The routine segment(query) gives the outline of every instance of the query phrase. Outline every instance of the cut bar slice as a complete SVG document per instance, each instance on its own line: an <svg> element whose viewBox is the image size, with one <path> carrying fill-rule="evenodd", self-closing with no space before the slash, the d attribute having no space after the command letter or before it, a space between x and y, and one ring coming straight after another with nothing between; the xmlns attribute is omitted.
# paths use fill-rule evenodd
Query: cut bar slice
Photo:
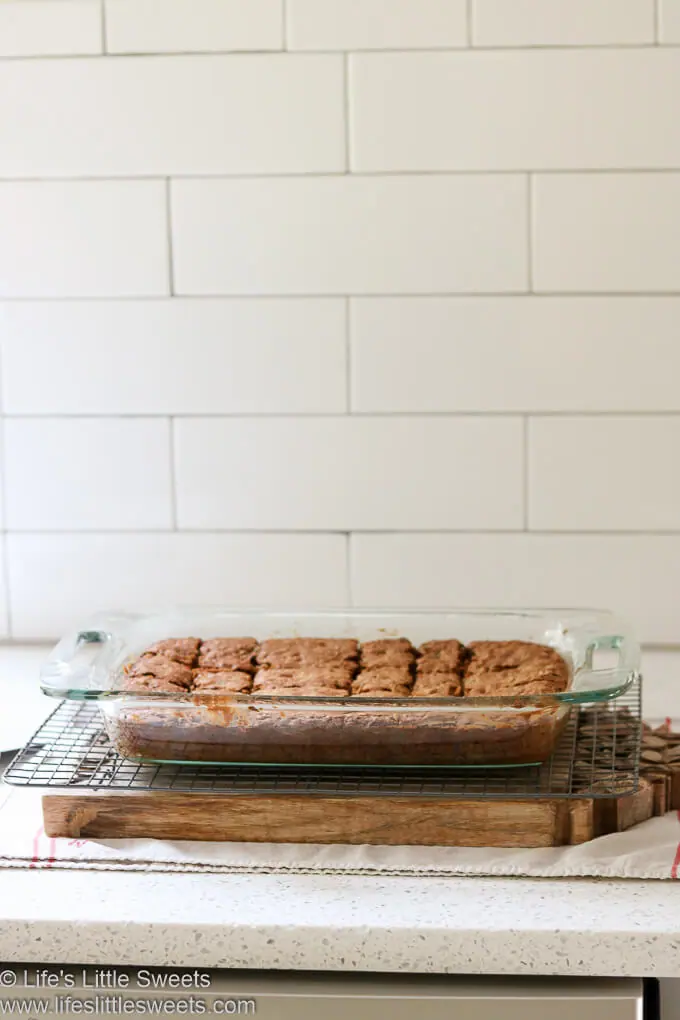
<svg viewBox="0 0 680 1020"><path fill-rule="evenodd" d="M405 666L384 666L362 671L352 684L352 695L407 697L410 691L412 680L409 668Z"/></svg>
<svg viewBox="0 0 680 1020"><path fill-rule="evenodd" d="M418 649L418 658L417 665L419 673L436 671L436 667L443 667L452 672L461 674L465 659L465 647L457 640L435 640L424 643Z"/></svg>
<svg viewBox="0 0 680 1020"><path fill-rule="evenodd" d="M346 665L355 671L359 643L352 639L297 638L288 639L271 639L263 642L258 650L257 660L260 665L286 668L295 666Z"/></svg>
<svg viewBox="0 0 680 1020"><path fill-rule="evenodd" d="M567 672L566 662L556 650L548 646L532 642L514 641L478 641L468 644L469 663L466 672L473 672L479 667L496 671L527 666L551 665L562 668Z"/></svg>
<svg viewBox="0 0 680 1020"><path fill-rule="evenodd" d="M233 670L245 672L254 672L254 658L258 644L254 638L248 637L244 638L215 638L203 642L201 646L197 665L202 669Z"/></svg>
<svg viewBox="0 0 680 1020"><path fill-rule="evenodd" d="M412 697L434 697L445 698L462 696L462 687L460 679L456 674L440 672L417 677L412 692Z"/></svg>
<svg viewBox="0 0 680 1020"><path fill-rule="evenodd" d="M200 642L198 638L189 637L187 638L173 638L160 641L146 649L142 657L161 655L165 658L187 666L195 666L199 650Z"/></svg>
<svg viewBox="0 0 680 1020"><path fill-rule="evenodd" d="M515 696L558 693L566 690L569 680L569 668L567 663L554 648L530 642L513 641L509 642L474 642L469 646L470 658L465 672L464 683L465 695L472 697Z"/></svg>
<svg viewBox="0 0 680 1020"><path fill-rule="evenodd" d="M207 672L199 671L194 673L193 690L198 692L219 691L227 693L233 693L244 694L249 693L253 679L249 673L228 670L226 671L211 671Z"/></svg>
<svg viewBox="0 0 680 1020"><path fill-rule="evenodd" d="M192 681L192 671L189 667L176 662L161 655L143 656L128 667L125 671L128 677L147 677L168 682L182 688L190 688Z"/></svg>
<svg viewBox="0 0 680 1020"><path fill-rule="evenodd" d="M139 676L125 676L121 689L127 692L131 692L143 694L148 693L165 693L172 694L176 697L186 693L186 688L173 683L166 679L156 677L149 675L143 675Z"/></svg>
<svg viewBox="0 0 680 1020"><path fill-rule="evenodd" d="M542 694L556 694L565 690L566 686L563 673L547 669L529 670L519 668L515 670L495 671L480 671L465 679L465 692L468 697L506 697Z"/></svg>
<svg viewBox="0 0 680 1020"><path fill-rule="evenodd" d="M353 689L352 694L352 698L384 698L397 699L408 698L411 693L409 688L396 685L383 685L375 684Z"/></svg>
<svg viewBox="0 0 680 1020"><path fill-rule="evenodd" d="M361 647L361 654L360 659L362 668L372 668L382 666L410 666L414 660L415 651L410 641L403 638L396 639L382 639L363 643Z"/></svg>
<svg viewBox="0 0 680 1020"><path fill-rule="evenodd" d="M301 667L262 669L256 674L253 685L253 690L265 693L267 689L275 687L279 689L309 687L321 687L349 691L352 681L350 672L343 668L319 666L315 667Z"/></svg>
<svg viewBox="0 0 680 1020"><path fill-rule="evenodd" d="M305 684L271 684L253 689L253 695L263 697L303 697L326 698L345 698L349 695L348 689L323 685L322 683L314 684L307 683Z"/></svg>

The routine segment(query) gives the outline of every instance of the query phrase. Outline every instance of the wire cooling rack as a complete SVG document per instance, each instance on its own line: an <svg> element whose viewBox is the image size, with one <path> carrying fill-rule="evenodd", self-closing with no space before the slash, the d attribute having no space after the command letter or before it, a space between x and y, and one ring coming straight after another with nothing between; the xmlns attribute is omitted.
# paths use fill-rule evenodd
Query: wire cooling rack
<svg viewBox="0 0 680 1020"><path fill-rule="evenodd" d="M275 794L388 795L466 798L605 797L634 792L638 787L641 733L641 682L639 678L620 698L573 711L553 758L539 766L481 768L333 766L210 765L144 764L120 757L112 748L104 730L96 703L63 701L7 769L4 780L11 785L50 788L91 788L119 790L162 790L250 794L261 793Z"/></svg>

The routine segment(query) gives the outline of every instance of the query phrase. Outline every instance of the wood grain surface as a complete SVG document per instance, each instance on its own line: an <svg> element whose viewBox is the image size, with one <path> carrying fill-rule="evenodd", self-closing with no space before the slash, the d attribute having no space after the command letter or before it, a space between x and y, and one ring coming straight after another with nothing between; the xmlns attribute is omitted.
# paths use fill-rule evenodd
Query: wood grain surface
<svg viewBox="0 0 680 1020"><path fill-rule="evenodd" d="M581 843L605 833L621 831L652 816L656 802L652 785L644 780L636 794L602 799L570 799L494 800L385 796L332 797L328 796L246 795L157 792L70 791L46 793L42 800L45 832L49 837L88 838L127 838L136 837L180 840L290 843L523 847L547 847Z"/></svg>

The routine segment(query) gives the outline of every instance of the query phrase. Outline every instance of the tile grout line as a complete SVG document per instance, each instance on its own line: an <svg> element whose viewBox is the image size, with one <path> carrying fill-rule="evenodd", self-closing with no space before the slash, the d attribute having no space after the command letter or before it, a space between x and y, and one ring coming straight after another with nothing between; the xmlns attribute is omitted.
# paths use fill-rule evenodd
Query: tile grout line
<svg viewBox="0 0 680 1020"><path fill-rule="evenodd" d="M281 27L282 31L281 35L282 51L287 53L288 49L288 11L287 0L281 0Z"/></svg>
<svg viewBox="0 0 680 1020"><path fill-rule="evenodd" d="M533 175L530 171L527 175L527 275L528 289L530 294L534 295L534 253L533 249L534 245L533 238L534 212L534 188Z"/></svg>
<svg viewBox="0 0 680 1020"><path fill-rule="evenodd" d="M621 177L680 176L680 159L676 165L663 167L641 166L615 166L595 167L581 166L558 169L516 167L493 169L482 167L431 169L364 170L352 172L352 177L358 179L402 178L431 178L474 179L491 177L504 178L526 177L529 173L535 177ZM145 181L194 182L210 181L217 182L249 181L341 179L347 176L347 168L331 170L312 170L288 172L214 173L172 173L168 175L161 172L115 174L110 172L87 175L0 175L0 183L9 184L41 183L45 184L106 183L114 184Z"/></svg>
<svg viewBox="0 0 680 1020"><path fill-rule="evenodd" d="M475 52L514 53L518 52L591 51L625 51L654 49L657 44L653 42L596 43L592 44L521 44L502 46L473 46ZM209 50L204 49L161 51L109 52L105 54L110 60L167 59L178 57L263 57L280 55L283 50L274 48L261 49ZM355 53L378 54L416 54L445 53L460 54L471 48L466 45L447 45L441 46L358 48L351 50ZM102 53L67 53L53 53L0 56L0 62L64 61L99 60ZM337 55L347 51L337 49L306 49L285 51L297 57ZM670 49L680 49L680 42L663 44Z"/></svg>
<svg viewBox="0 0 680 1020"><path fill-rule="evenodd" d="M113 536L185 535L218 537L233 536L254 536L273 535L303 538L309 536L332 536L343 537L349 534L369 536L440 536L467 537L502 536L520 538L567 538L628 539L632 540L665 539L680 540L680 529L600 529L530 528L525 532L521 526L501 528L476 528L472 526L453 528L442 528L406 527L386 529L355 527L350 531L339 527L326 528L305 526L300 528L260 527L256 528L219 526L212 525L208 527L181 527L175 531L171 528L155 528L151 527L78 529L70 528L55 529L45 528L11 528L5 530L8 536L85 538L104 535Z"/></svg>
<svg viewBox="0 0 680 1020"><path fill-rule="evenodd" d="M354 606L354 597L352 579L353 581L352 560L352 531L346 532L346 555L345 559L346 581L346 592L347 602L349 606Z"/></svg>
<svg viewBox="0 0 680 1020"><path fill-rule="evenodd" d="M501 169L479 167L436 169L361 170L351 172L353 178L366 180L388 178L418 179L439 178L464 179L525 177L529 174L535 177L651 177L680 177L680 159L676 165L664 167L639 166L621 167L612 166L598 167L579 166L559 169L506 167ZM341 169L286 172L216 173L180 173L165 175L160 172L116 174L111 172L86 175L0 175L0 183L9 185L38 183L60 185L64 184L97 183L118 184L128 182L162 181L183 182L297 181L342 179L347 176L348 171L346 166Z"/></svg>
<svg viewBox="0 0 680 1020"><path fill-rule="evenodd" d="M166 230L168 269L168 275L169 297L175 297L175 282L174 263L173 240L172 213L171 186L171 177L165 178L165 202Z"/></svg>
<svg viewBox="0 0 680 1020"><path fill-rule="evenodd" d="M346 362L345 371L346 393L346 413L353 414L352 360L352 340L351 311L351 300L348 295L345 299L345 344Z"/></svg>
<svg viewBox="0 0 680 1020"><path fill-rule="evenodd" d="M106 4L106 0L100 0L101 24L102 55L108 55L107 23Z"/></svg>
<svg viewBox="0 0 680 1020"><path fill-rule="evenodd" d="M521 408L501 409L494 408L465 410L455 409L444 410L360 409L352 410L352 416L357 419L386 419L390 418L407 419L430 419L464 420L481 418L496 419L520 419L526 415L543 419L558 418L578 420L587 419L634 419L665 418L676 419L680 417L680 408L645 410L607 409L539 409L525 406ZM154 412L144 411L126 412L117 411L97 412L54 412L40 413L15 411L3 414L6 420L81 421L124 420L137 419L143 421L167 418L171 413L174 420L221 421L298 419L302 421L337 419L347 419L347 410L337 411L232 411L172 412L165 409Z"/></svg>
<svg viewBox="0 0 680 1020"><path fill-rule="evenodd" d="M522 419L523 423L522 435L523 443L523 529L526 533L530 532L529 511L530 482L529 473L529 438L530 416L525 414Z"/></svg>
<svg viewBox="0 0 680 1020"><path fill-rule="evenodd" d="M542 289L531 293L526 289L514 290L416 291L403 289L399 291L367 291L354 294L353 299L361 301L379 299L388 301L408 299L412 300L445 299L453 302L486 299L515 301L531 297L545 301L568 299L576 301L588 301L606 298L623 302L644 299L679 301L680 290L568 290ZM115 302L122 303L152 303L167 299L168 295L163 290L153 294L112 293L104 295L40 295L0 296L0 305L41 305L78 303L92 305ZM316 300L340 302L344 296L342 292L280 293L263 292L241 293L207 291L198 293L179 293L172 295L183 302L198 303L206 301L243 302L276 301L297 303Z"/></svg>
<svg viewBox="0 0 680 1020"><path fill-rule="evenodd" d="M343 106L344 128L345 168L344 174L351 174L351 126L350 122L351 114L350 91L350 53L343 53Z"/></svg>
<svg viewBox="0 0 680 1020"><path fill-rule="evenodd" d="M171 531L178 532L177 487L175 465L176 461L175 456L175 420L173 416L168 416L169 432L170 483L171 521Z"/></svg>
<svg viewBox="0 0 680 1020"><path fill-rule="evenodd" d="M653 0L653 8L652 12L653 20L653 38L654 44L658 46L660 43L660 7L662 0Z"/></svg>

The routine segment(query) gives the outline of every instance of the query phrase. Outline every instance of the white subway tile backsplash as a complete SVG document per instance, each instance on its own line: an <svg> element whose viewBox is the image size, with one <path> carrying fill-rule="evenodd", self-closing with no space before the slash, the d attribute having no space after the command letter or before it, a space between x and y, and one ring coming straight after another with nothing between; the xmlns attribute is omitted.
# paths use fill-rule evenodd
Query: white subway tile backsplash
<svg viewBox="0 0 680 1020"><path fill-rule="evenodd" d="M5 638L9 637L8 591L6 581L7 574L6 563L6 552L4 542L0 546L0 638Z"/></svg>
<svg viewBox="0 0 680 1020"><path fill-rule="evenodd" d="M8 177L303 173L344 170L345 158L342 57L336 55L271 55L144 57L33 62L12 61L0 66L0 94L3 106L0 121L0 176Z"/></svg>
<svg viewBox="0 0 680 1020"><path fill-rule="evenodd" d="M458 47L467 45L466 0L287 0L287 31L288 47L293 50L329 50L416 49Z"/></svg>
<svg viewBox="0 0 680 1020"><path fill-rule="evenodd" d="M680 416L596 417L551 417L530 419L528 447L529 467L529 526L537 530L635 531L680 530L680 477L674 468L680 449Z"/></svg>
<svg viewBox="0 0 680 1020"><path fill-rule="evenodd" d="M680 625L680 611L677 598L677 580L680 569L680 536L564 535L523 534L467 534L355 535L351 537L352 585L353 602L358 606L415 607L461 607L496 606L500 608L579 606L609 608L632 620L639 638L650 643L676 643Z"/></svg>
<svg viewBox="0 0 680 1020"><path fill-rule="evenodd" d="M660 42L668 44L675 44L680 43L680 0L658 0L659 6L659 36Z"/></svg>
<svg viewBox="0 0 680 1020"><path fill-rule="evenodd" d="M54 637L105 608L142 609L174 602L278 605L601 605L632 617L646 641L680 647L676 591L680 562L680 489L674 468L680 443L680 140L676 112L680 75L680 0L0 0L0 109L0 426L4 427L1 473L0 634L22 639ZM670 688L659 683L646 712L662 708ZM650 667L659 677L676 667L665 659Z"/></svg>
<svg viewBox="0 0 680 1020"><path fill-rule="evenodd" d="M84 417L75 419L41 418L9 418L5 420L4 449L5 473L5 501L8 529L20 531L45 530L134 530L171 528L173 520L171 483L170 426L168 421L148 418L105 419Z"/></svg>
<svg viewBox="0 0 680 1020"><path fill-rule="evenodd" d="M177 181L171 186L176 289L179 294L350 294L411 292L519 291L527 288L527 182L520 176L485 176L333 177L235 180Z"/></svg>
<svg viewBox="0 0 680 1020"><path fill-rule="evenodd" d="M537 291L568 292L671 292L680 289L680 173L538 175L534 182L534 221L533 278Z"/></svg>
<svg viewBox="0 0 680 1020"><path fill-rule="evenodd" d="M57 637L88 621L95 612L119 609L144 611L170 605L212 605L320 608L346 605L346 537L334 535L245 535L168 533L164 534L79 534L61 535L11 534L8 539L12 602L12 634L14 638Z"/></svg>
<svg viewBox="0 0 680 1020"><path fill-rule="evenodd" d="M643 718L647 720L656 720L660 723L671 715L676 728L680 727L680 650L650 649L645 648L642 652L641 663L644 682L643 689Z"/></svg>
<svg viewBox="0 0 680 1020"><path fill-rule="evenodd" d="M351 57L350 109L352 168L357 171L536 170L674 167L680 166L680 144L675 97L680 93L680 53L651 47L642 49L548 51L544 50L438 53L359 54Z"/></svg>
<svg viewBox="0 0 680 1020"><path fill-rule="evenodd" d="M0 341L4 410L11 414L169 414L335 413L347 410L346 375L345 302L339 299L201 300L148 300L138 301L0 302ZM100 358L92 356L93 346L110 353L104 369Z"/></svg>
<svg viewBox="0 0 680 1020"><path fill-rule="evenodd" d="M281 49L283 41L282 0L161 0L105 0L107 49L111 53L153 53L270 50Z"/></svg>
<svg viewBox="0 0 680 1020"><path fill-rule="evenodd" d="M169 289L168 248L165 190L163 183L156 181L84 181L0 182L0 297L67 297L146 296L167 294Z"/></svg>
<svg viewBox="0 0 680 1020"><path fill-rule="evenodd" d="M352 530L356 529L521 528L523 519L522 472L522 424L517 418L340 418L186 419L176 421L175 445L178 522L181 528Z"/></svg>
<svg viewBox="0 0 680 1020"><path fill-rule="evenodd" d="M512 412L680 410L680 345L678 341L680 298L662 297L511 297L419 298L403 297L354 299L351 303L352 410L364 412Z"/></svg>
<svg viewBox="0 0 680 1020"><path fill-rule="evenodd" d="M4 0L0 5L0 57L52 56L56 55L94 54L102 52L102 19L101 4L96 0Z"/></svg>
<svg viewBox="0 0 680 1020"><path fill-rule="evenodd" d="M471 8L473 44L484 47L533 46L635 45L654 42L655 13L654 8L655 0L546 0L472 0Z"/></svg>

